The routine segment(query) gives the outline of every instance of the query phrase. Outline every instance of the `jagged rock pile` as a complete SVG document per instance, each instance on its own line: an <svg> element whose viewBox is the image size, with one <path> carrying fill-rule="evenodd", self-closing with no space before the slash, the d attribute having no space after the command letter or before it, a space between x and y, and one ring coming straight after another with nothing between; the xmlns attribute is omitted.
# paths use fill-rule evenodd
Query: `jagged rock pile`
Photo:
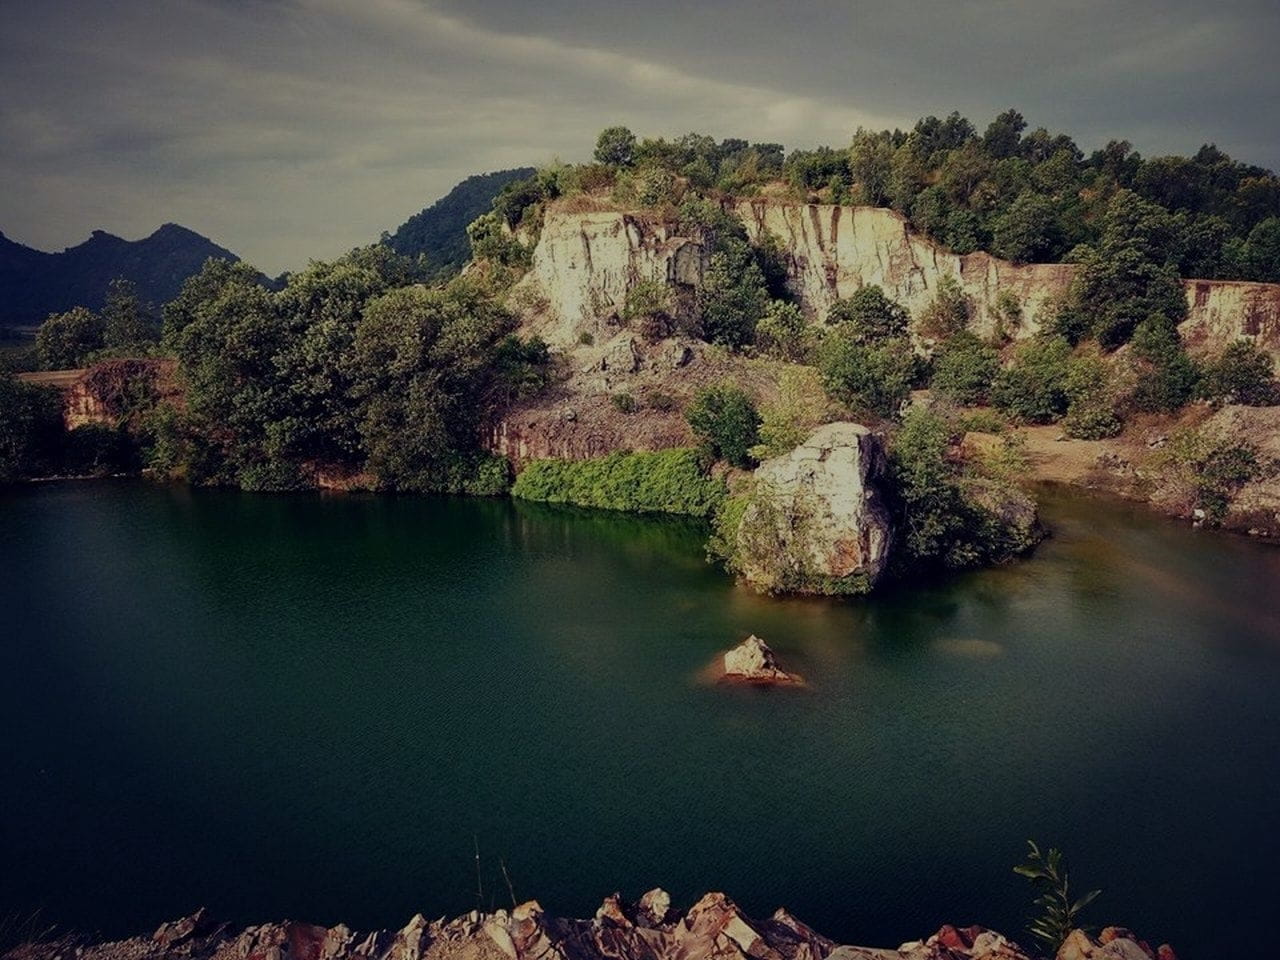
<svg viewBox="0 0 1280 960"><path fill-rule="evenodd" d="M72 937L20 947L5 955L4 960L1031 960L1028 954L1000 934L977 927L959 929L946 925L928 939L889 949L837 945L780 909L764 922L745 917L724 893L708 893L684 914L672 910L668 894L653 889L633 905L624 904L617 894L607 897L592 920L549 918L535 900L490 914L474 911L456 919L427 922L419 913L400 932L382 931L359 935L342 925L330 928L295 922L270 923L238 930L210 919L203 910L184 919L162 925L153 935L87 946ZM1107 927L1096 942L1077 930L1065 943L1056 960L1177 960L1169 946L1154 950L1127 930Z"/></svg>

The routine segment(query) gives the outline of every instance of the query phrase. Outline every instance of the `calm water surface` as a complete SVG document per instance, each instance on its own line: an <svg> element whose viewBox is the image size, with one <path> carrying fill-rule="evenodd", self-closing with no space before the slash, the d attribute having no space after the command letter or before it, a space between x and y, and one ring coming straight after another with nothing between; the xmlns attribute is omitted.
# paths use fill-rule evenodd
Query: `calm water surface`
<svg viewBox="0 0 1280 960"><path fill-rule="evenodd" d="M0 495L0 715L5 760L0 785L0 914L40 906L50 920L110 934L130 933L200 906L242 921L288 916L371 928L474 906L473 843L484 856L485 901L508 902L498 865L504 859L517 891L554 911L588 916L605 894L664 885L683 904L706 889L724 889L757 915L784 904L835 938L894 945L952 920L1021 931L1027 892L1010 870L1029 836L1064 846L1081 884L1106 888L1093 919L1126 923L1196 959L1225 955L1239 930L1263 930L1280 900L1280 549L1177 527L1128 508L1054 494L1045 505L1055 535L1029 562L852 603L767 600L739 589L703 559L701 530L686 524L481 500L275 497L118 484L64 484ZM712 656L751 631L763 636L812 683L808 692L707 689L695 677Z"/></svg>

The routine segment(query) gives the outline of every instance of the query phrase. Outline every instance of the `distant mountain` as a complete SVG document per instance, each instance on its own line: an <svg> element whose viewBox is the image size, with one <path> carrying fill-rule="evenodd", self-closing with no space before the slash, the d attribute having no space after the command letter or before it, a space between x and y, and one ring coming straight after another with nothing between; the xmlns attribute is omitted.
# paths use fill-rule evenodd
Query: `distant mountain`
<svg viewBox="0 0 1280 960"><path fill-rule="evenodd" d="M424 252L433 271L447 272L458 269L471 257L466 232L467 224L488 211L494 198L506 183L533 175L535 168L525 167L470 176L432 205L411 217L392 234L384 234L382 240L399 253L413 256Z"/></svg>
<svg viewBox="0 0 1280 960"><path fill-rule="evenodd" d="M110 281L120 276L134 282L142 299L159 305L175 297L185 279L198 271L209 257L237 260L236 255L194 231L169 222L141 241L128 241L99 230L86 241L59 253L45 253L14 242L0 233L0 324L15 325L41 322L49 313L63 311L79 305L99 309Z"/></svg>

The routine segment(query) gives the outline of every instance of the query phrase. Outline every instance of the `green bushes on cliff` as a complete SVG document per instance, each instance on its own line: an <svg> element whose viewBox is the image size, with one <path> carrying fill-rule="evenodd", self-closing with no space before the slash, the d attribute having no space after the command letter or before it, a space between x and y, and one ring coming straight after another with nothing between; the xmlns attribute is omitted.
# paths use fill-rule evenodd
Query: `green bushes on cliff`
<svg viewBox="0 0 1280 960"><path fill-rule="evenodd" d="M723 481L708 474L698 453L691 449L677 448L655 452L617 452L598 459L575 461L553 459L533 461L519 474L511 492L520 499L624 511L667 513L703 517L711 516L726 495Z"/></svg>
<svg viewBox="0 0 1280 960"><path fill-rule="evenodd" d="M55 470L59 460L62 437L61 397L56 389L25 383L6 373L0 375L0 484L25 478L46 475Z"/></svg>
<svg viewBox="0 0 1280 960"><path fill-rule="evenodd" d="M741 389L730 384L722 384L700 390L686 408L685 419L701 442L704 458L710 460L722 459L734 466L745 469L755 465L752 449L759 441L760 417L750 397Z"/></svg>

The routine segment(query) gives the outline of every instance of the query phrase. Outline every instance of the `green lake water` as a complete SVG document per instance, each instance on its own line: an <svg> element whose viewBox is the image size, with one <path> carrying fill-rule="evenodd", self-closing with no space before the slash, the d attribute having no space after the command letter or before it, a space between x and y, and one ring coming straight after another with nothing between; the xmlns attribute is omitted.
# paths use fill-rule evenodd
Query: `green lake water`
<svg viewBox="0 0 1280 960"><path fill-rule="evenodd" d="M474 843L482 854L485 904L510 905L499 867L504 861L517 893L561 914L591 915L603 895L665 886L682 906L706 889L723 889L756 916L781 906L844 942L895 945L949 923L981 922L1020 936L1029 897L1012 870L1030 836L1066 849L1080 887L1104 887L1092 920L1123 923L1195 960L1226 956L1235 938L1262 935L1280 899L1280 548L1189 530L1127 507L1050 493L1044 511L1055 535L1029 561L850 602L774 600L747 593L703 559L702 530L691 524L496 501L436 498L265 496L119 483L71 483L0 494L0 725L5 759L0 785L0 915L40 907L48 921L107 934L133 933L202 905L241 922L288 917L367 928L463 911L475 905ZM705 687L698 671L750 631L764 637L811 688L777 691Z"/></svg>

